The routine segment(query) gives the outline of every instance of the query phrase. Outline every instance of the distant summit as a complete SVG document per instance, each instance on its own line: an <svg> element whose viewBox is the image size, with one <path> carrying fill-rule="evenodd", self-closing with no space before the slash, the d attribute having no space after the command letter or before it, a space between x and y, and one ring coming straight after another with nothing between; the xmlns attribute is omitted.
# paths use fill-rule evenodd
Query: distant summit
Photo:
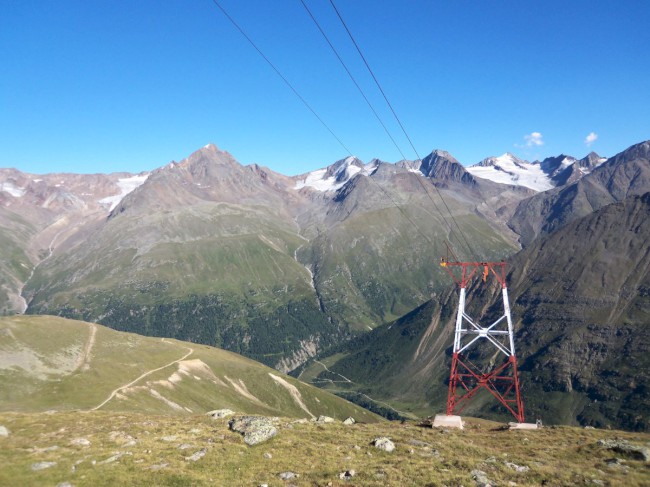
<svg viewBox="0 0 650 487"><path fill-rule="evenodd" d="M374 160L368 164L364 164L361 160L351 155L350 157L340 160L331 165L326 168L315 171L296 177L297 181L294 189L301 189L307 187L324 192L338 190L357 174L361 174L365 176L371 175L378 168L378 160Z"/></svg>

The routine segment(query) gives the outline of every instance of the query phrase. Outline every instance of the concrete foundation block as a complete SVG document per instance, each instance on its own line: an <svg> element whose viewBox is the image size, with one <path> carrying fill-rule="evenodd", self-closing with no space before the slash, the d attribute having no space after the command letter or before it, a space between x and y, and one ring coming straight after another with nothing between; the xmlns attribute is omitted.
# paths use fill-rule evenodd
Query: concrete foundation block
<svg viewBox="0 0 650 487"><path fill-rule="evenodd" d="M539 425L535 423L521 423L511 422L508 424L510 430L530 430L539 429Z"/></svg>
<svg viewBox="0 0 650 487"><path fill-rule="evenodd" d="M434 419L431 427L446 428L451 428L464 429L464 424L460 416L452 415L441 414L437 414Z"/></svg>

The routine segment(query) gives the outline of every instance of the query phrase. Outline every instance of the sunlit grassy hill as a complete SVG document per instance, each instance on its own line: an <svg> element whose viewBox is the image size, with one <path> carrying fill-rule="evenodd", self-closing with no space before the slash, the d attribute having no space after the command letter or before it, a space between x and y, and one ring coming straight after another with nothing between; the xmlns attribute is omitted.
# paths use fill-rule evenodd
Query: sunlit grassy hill
<svg viewBox="0 0 650 487"><path fill-rule="evenodd" d="M48 316L0 317L0 411L29 412L80 410L122 411L182 415L203 413L215 409L228 408L241 413L300 418L310 418L321 414L341 419L351 416L363 421L378 421L378 417L329 393L303 383L256 362L233 353L207 346L114 331L100 325Z"/></svg>

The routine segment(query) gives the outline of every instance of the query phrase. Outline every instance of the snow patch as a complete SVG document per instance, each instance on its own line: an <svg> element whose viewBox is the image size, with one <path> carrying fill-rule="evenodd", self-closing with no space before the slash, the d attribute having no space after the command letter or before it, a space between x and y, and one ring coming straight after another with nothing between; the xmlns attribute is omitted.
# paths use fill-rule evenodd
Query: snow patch
<svg viewBox="0 0 650 487"><path fill-rule="evenodd" d="M568 167L574 163L577 160L571 157L566 157L561 161L560 168L563 169L564 169Z"/></svg>
<svg viewBox="0 0 650 487"><path fill-rule="evenodd" d="M10 182L0 183L0 191L6 192L10 194L11 196L16 197L22 197L25 193L25 189L17 187L17 186Z"/></svg>
<svg viewBox="0 0 650 487"><path fill-rule="evenodd" d="M467 171L474 176L495 182L505 184L524 186L537 191L545 191L554 187L551 180L538 164L531 163L517 159L511 154L507 153L499 157L491 158L489 165L483 163L469 167ZM567 157L563 163L569 159Z"/></svg>
<svg viewBox="0 0 650 487"><path fill-rule="evenodd" d="M109 211L112 211L126 195L133 191L144 183L149 176L149 174L134 176L126 178L120 178L117 183L120 190L119 194L107 197L100 200L97 202L100 204L109 206Z"/></svg>

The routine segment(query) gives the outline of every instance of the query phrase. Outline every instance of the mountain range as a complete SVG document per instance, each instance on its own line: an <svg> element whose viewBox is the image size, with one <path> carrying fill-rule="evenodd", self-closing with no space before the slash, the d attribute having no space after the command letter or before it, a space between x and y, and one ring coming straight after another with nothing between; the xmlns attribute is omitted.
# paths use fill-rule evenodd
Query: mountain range
<svg viewBox="0 0 650 487"><path fill-rule="evenodd" d="M646 430L650 427L650 375L648 322L650 315L650 251L647 243L650 239L650 181L647 176L650 165L650 142L645 142L631 147L573 183L522 200L510 221L514 228L522 221L541 231L531 238L522 238L525 248L508 258L509 270L507 274L527 416L552 422ZM344 393L350 391L362 392L392 404L398 409L417 414L444 410L458 290L450 287L446 292L392 323L387 324L332 350L300 370L300 378ZM468 290L468 313L479 322L490 323L500 316L499 286L485 287L477 277ZM479 397L466 413L506 418L487 396ZM492 359L489 348L472 355L472 360ZM548 225L549 215L564 215L561 220ZM520 218L526 210L528 218Z"/></svg>
<svg viewBox="0 0 650 487"><path fill-rule="evenodd" d="M147 174L69 175L70 174L28 175L13 169L0 170L0 309L5 313L54 314L103 324L119 330L228 348L286 372L299 368L319 353L322 362L359 371L352 353L337 365L326 356L348 344L371 343L376 337L392 336L390 331L402 327L417 338L418 313L438 313L441 330L435 353L421 346L413 365L440 375L425 395L405 395L401 388L422 388L399 374L389 381L378 364L409 370L412 378L424 373L406 366L400 339L389 346L379 337L373 347L402 350L377 361L369 351L363 373L355 380L361 387L382 384L381 394L414 409L432 406L431 398L440 392L448 358L448 309L439 308L441 302L453 307L449 278L437 264L450 246L459 259L508 260L514 265L511 268L531 275L531 269L541 269L534 282L545 282L534 293L540 303L589 299L571 295L577 289L565 283L565 295L555 296L548 290L560 281L556 276L553 283L543 279L557 271L563 275L564 247L546 243L546 253L528 250L570 231L565 238L595 245L597 226L584 224L583 219L597 216L603 221L612 204L634 205L642 204L632 198L649 191L648 142L642 142L607 160L592 152L582 160L564 155L528 163L512 155L488 158L467 169L446 151L435 150L421 161L401 161L394 164L373 160L367 164L351 156L318 171L289 177L257 165L242 166L228 153L209 144L178 163L174 161ZM644 418L634 423L627 414L639 405L584 417L584 421L616 421L629 427L644 428ZM547 347L549 338L563 343L566 335L518 329L518 339L529 340L524 350ZM537 301L526 301L526 290L513 283L514 308L529 313ZM580 268L592 268L593 248L578 247L571 256ZM622 314L609 321L582 321L580 327L601 326L614 331L624 327ZM597 279L613 269L612 250L598 264ZM558 406L551 414L560 420L577 421L577 413L566 417L569 405ZM602 384L602 360L589 373L597 388ZM629 296L642 296L642 278L630 284ZM599 241L615 242L613 224L600 234ZM642 323L646 315L642 300L634 319ZM552 360L570 351L550 347ZM622 277L632 268L619 262ZM540 310L539 323L552 316ZM591 283L587 295L600 289ZM582 386L561 393L576 394Z"/></svg>
<svg viewBox="0 0 650 487"><path fill-rule="evenodd" d="M209 144L179 163L171 163L148 174L105 176L115 192L120 181L137 182L119 202L106 191L93 194L94 203L81 199L62 177L47 189L76 203L49 212L40 220L28 220L28 237L41 243L32 252L24 252L18 232L7 225L8 235L13 235L10 280L6 285L6 312L21 311L20 297L28 304L27 313L46 313L98 322L120 330L171 337L226 347L288 372L321 349L404 314L445 287L434 259L445 249L444 241L460 234L477 241L477 250L498 259L516 250L516 236L505 226L504 207L531 194L528 190L462 177L445 179L413 172L402 165L373 161L367 166L352 157L339 161L323 171L290 178L258 166L242 166L229 154ZM36 177L8 176L2 182L26 192L21 196L6 195L2 210L9 220L42 213L43 201L25 198ZM423 161L429 172L465 171L455 159L436 151ZM451 228L440 210L443 203L461 228ZM82 192L87 199L94 190L88 178Z"/></svg>

